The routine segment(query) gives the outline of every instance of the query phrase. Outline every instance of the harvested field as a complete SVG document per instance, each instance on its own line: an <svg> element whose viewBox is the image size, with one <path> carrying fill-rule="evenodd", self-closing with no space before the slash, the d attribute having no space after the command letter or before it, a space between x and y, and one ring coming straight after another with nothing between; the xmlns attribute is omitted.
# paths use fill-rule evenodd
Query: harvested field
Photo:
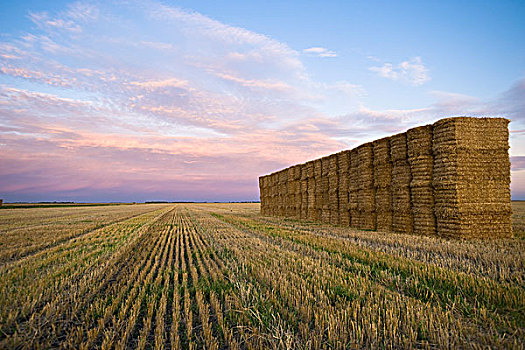
<svg viewBox="0 0 525 350"><path fill-rule="evenodd" d="M358 230L341 226L261 215L259 204L186 204L119 206L116 212L108 213L109 207L9 209L0 211L1 252L4 259L0 263L0 348L167 348L171 349L206 348L258 349L263 348L303 349L386 348L523 348L525 341L525 203L513 202L515 237L496 240L448 240L441 238ZM22 249L15 241L19 228L40 245L29 254L7 254ZM308 174L298 171L293 178L308 187ZM70 220L74 234L68 235L64 227ZM100 224L83 223L81 219L94 220ZM53 237L56 228L60 239ZM302 199L298 203L311 203Z"/></svg>

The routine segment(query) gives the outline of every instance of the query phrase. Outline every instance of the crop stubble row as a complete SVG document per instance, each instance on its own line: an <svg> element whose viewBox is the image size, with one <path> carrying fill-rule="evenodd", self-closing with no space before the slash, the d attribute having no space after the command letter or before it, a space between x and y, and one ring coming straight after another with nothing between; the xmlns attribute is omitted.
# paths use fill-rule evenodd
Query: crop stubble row
<svg viewBox="0 0 525 350"><path fill-rule="evenodd" d="M48 254L36 255L18 263L19 270L0 270L4 281L2 302L24 281L11 279L29 265L36 281L47 281L55 288L52 294L39 298L42 289L25 289L26 295L14 294L9 303L20 305L20 300L27 300L27 310L13 318L2 312L0 346L30 348L67 347L85 349L94 348L219 349L302 348L395 347L466 347L478 345L505 344L511 347L522 337L522 328L512 329L515 320L507 319L492 309L491 303L516 308L523 302L497 285L486 289L483 281L443 271L352 245L337 237L325 237L283 228L281 224L269 225L226 210L217 215L209 206L177 205L101 229L80 238L78 242L50 248ZM458 290L440 291L452 280L471 295L458 294ZM47 264L58 265L36 278L38 271ZM81 247L94 247L87 255L78 254ZM435 289L429 294L426 279L431 279ZM463 316L457 311L467 307L475 307ZM453 299L453 303L442 304L441 297ZM411 278L402 278L402 273L410 273ZM7 288L10 278L14 288Z"/></svg>

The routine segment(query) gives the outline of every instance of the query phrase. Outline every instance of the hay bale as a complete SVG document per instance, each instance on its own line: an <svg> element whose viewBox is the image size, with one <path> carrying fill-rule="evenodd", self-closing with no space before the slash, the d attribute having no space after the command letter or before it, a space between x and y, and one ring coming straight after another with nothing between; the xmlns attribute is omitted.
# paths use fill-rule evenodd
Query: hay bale
<svg viewBox="0 0 525 350"><path fill-rule="evenodd" d="M508 120L501 118L472 118L460 117L441 120L433 124L433 146L434 162L432 183L434 190L435 212L438 234L443 236L466 237L512 237L512 228L510 224L510 163L508 155Z"/></svg>
<svg viewBox="0 0 525 350"><path fill-rule="evenodd" d="M399 161L406 162L408 158L407 149L407 138L406 133L401 133L391 136L389 139L391 162L395 163Z"/></svg>
<svg viewBox="0 0 525 350"><path fill-rule="evenodd" d="M307 200L307 205L308 219L313 221L318 219L317 213L316 202L316 180L314 175L315 173L314 169L315 167L313 161L306 163L308 177L307 181L308 185Z"/></svg>
<svg viewBox="0 0 525 350"><path fill-rule="evenodd" d="M375 190L376 219L376 226L377 230L385 231L388 232L392 230L392 195L390 187L377 187Z"/></svg>
<svg viewBox="0 0 525 350"><path fill-rule="evenodd" d="M392 161L392 180L391 184L392 202L392 231L402 233L413 233L413 217L410 190L410 184L412 179L410 165L408 161L407 136L406 132L392 136L389 140L391 161Z"/></svg>
<svg viewBox="0 0 525 350"><path fill-rule="evenodd" d="M434 210L434 196L432 183L433 179L434 160L432 148L433 130L432 124L419 127L407 130L407 143L408 161L410 165L411 176L410 189L410 196L411 196L414 233L420 235L436 235L436 222Z"/></svg>
<svg viewBox="0 0 525 350"><path fill-rule="evenodd" d="M373 167L375 194L376 229L383 231L392 231L392 195L391 191L392 173L392 164L390 154L390 138L383 138L373 142Z"/></svg>
<svg viewBox="0 0 525 350"><path fill-rule="evenodd" d="M338 190L338 194L339 220L339 224L346 226L350 225L349 201L348 192L349 177L350 157L349 159L350 151L344 151L337 154L338 170L339 174L338 178L339 182Z"/></svg>
<svg viewBox="0 0 525 350"><path fill-rule="evenodd" d="M432 156L432 145L433 131L432 125L426 125L410 129L406 132L407 140L407 148L408 158L416 158L421 157Z"/></svg>
<svg viewBox="0 0 525 350"><path fill-rule="evenodd" d="M373 162L374 166L376 165L389 163L391 162L390 158L390 154L389 137L386 137L372 142Z"/></svg>

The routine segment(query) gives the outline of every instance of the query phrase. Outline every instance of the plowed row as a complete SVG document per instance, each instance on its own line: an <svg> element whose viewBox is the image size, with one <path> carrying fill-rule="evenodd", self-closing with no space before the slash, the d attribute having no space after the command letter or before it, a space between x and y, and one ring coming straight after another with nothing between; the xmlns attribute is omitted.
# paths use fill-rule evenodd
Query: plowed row
<svg viewBox="0 0 525 350"><path fill-rule="evenodd" d="M477 271L466 272L450 262L444 266L427 262L420 256L388 251L378 238L374 244L365 245L354 238L337 235L337 228L266 218L256 214L255 205L240 207L221 205L180 205L158 207L146 213L116 222L49 247L38 253L0 267L0 348L159 349L259 349L263 348L312 349L377 348L465 348L489 346L499 348L519 348L523 346L525 323L523 315L525 295L519 272L508 279L498 274L487 276ZM406 242L406 251L414 248Z"/></svg>

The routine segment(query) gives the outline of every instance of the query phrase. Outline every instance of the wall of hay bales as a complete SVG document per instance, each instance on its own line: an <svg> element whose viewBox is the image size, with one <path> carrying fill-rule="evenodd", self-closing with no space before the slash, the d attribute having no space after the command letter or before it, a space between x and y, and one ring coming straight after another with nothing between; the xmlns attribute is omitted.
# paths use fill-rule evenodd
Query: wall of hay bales
<svg viewBox="0 0 525 350"><path fill-rule="evenodd" d="M414 128L405 132L364 144L356 148L293 166L259 178L262 215L280 216L347 226L360 229L452 237L512 237L510 189L510 172L508 120L503 118L482 118L458 117L439 120L433 124Z"/></svg>

